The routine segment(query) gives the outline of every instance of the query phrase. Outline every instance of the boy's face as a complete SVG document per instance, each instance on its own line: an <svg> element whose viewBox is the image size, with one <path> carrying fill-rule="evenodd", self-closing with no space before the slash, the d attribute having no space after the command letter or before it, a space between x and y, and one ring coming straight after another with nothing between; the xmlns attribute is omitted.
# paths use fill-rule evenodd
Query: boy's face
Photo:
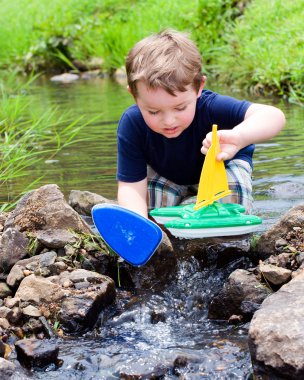
<svg viewBox="0 0 304 380"><path fill-rule="evenodd" d="M198 93L194 90L192 86L188 86L188 89L184 92L177 92L174 97L161 88L153 89L147 87L145 83L140 80L137 84L137 88L138 94L135 100L147 125L155 132L159 133L167 138L176 138L190 125L194 117L196 108L196 103L197 99L201 94L204 84L204 80Z"/></svg>

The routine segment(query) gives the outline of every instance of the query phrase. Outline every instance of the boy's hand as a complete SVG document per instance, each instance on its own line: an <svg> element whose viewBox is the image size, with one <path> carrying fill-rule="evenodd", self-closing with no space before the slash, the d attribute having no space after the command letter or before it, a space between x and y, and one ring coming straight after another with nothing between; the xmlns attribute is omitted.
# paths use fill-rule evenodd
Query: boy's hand
<svg viewBox="0 0 304 380"><path fill-rule="evenodd" d="M241 149L242 145L241 140L241 136L239 132L235 130L219 130L218 134L220 145L221 152L216 157L218 161L232 159L239 150ZM203 145L201 149L201 152L206 155L209 148L210 148L212 139L212 131L206 135L206 137L203 141Z"/></svg>

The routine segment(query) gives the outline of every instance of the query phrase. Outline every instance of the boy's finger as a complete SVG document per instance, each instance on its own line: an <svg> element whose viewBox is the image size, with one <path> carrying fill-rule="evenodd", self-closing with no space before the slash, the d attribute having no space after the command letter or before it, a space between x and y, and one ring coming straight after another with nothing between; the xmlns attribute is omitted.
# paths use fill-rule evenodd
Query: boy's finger
<svg viewBox="0 0 304 380"><path fill-rule="evenodd" d="M208 148L207 148L203 146L201 149L201 153L205 155L207 154Z"/></svg>
<svg viewBox="0 0 304 380"><path fill-rule="evenodd" d="M217 161L221 161L221 160L225 161L225 160L229 159L229 154L225 152L220 152L217 156L217 158L216 156Z"/></svg>

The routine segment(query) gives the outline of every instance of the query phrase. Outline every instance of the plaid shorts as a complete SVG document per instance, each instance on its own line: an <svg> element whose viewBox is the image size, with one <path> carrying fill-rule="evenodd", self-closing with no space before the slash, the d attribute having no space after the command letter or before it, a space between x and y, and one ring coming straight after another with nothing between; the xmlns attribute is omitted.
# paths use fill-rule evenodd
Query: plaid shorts
<svg viewBox="0 0 304 380"><path fill-rule="evenodd" d="M159 175L149 166L147 167L148 172L147 176L148 182L148 206L149 210L160 207L175 206L181 204L195 203L198 185L179 185ZM246 213L251 213L253 200L252 195L252 169L249 163L243 160L236 159L228 162L226 166L226 170L229 188L233 192L229 195L219 200L219 202L228 203L237 203L242 205L245 207Z"/></svg>

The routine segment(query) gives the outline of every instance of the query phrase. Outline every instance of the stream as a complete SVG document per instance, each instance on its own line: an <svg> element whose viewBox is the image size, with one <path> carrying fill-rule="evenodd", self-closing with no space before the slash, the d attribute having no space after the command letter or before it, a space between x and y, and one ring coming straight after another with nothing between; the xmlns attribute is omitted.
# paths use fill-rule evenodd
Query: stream
<svg viewBox="0 0 304 380"><path fill-rule="evenodd" d="M96 328L80 337L57 338L60 349L59 354L62 364L58 369L51 365L47 369L15 374L18 379L57 379L106 380L124 378L122 373L138 373L147 375L154 371L156 378L194 380L203 378L210 379L252 379L252 371L247 342L248 323L235 326L225 322L207 320L207 303L218 292L231 272L237 268L246 268L250 263L243 259L220 268L215 267L203 268L196 258L192 257L185 261L180 261L174 281L161 290L147 290L117 289L117 302L100 315ZM116 194L115 172L116 168L116 126L121 114L133 101L127 90L124 77L115 81L105 78L78 81L70 84L53 83L44 77L34 84L32 90L33 106L41 109L53 106L64 112L70 112L74 118L82 115L87 120L100 116L81 132L81 137L91 136L90 142L73 144L58 154L53 160L44 162L29 170L26 177L13 184L8 191L19 193L30 182L43 175L39 185L56 182L67 198L72 189L92 191L114 200ZM254 156L253 188L255 201L253 213L264 219L259 232L266 230L283 214L293 206L304 201L304 157L303 152L304 130L304 108L288 103L281 99L267 98L257 98L214 85L207 85L210 89L236 97L276 105L285 112L287 119L286 127L279 136L266 143L257 145ZM173 365L177 357L191 358L186 366Z"/></svg>

